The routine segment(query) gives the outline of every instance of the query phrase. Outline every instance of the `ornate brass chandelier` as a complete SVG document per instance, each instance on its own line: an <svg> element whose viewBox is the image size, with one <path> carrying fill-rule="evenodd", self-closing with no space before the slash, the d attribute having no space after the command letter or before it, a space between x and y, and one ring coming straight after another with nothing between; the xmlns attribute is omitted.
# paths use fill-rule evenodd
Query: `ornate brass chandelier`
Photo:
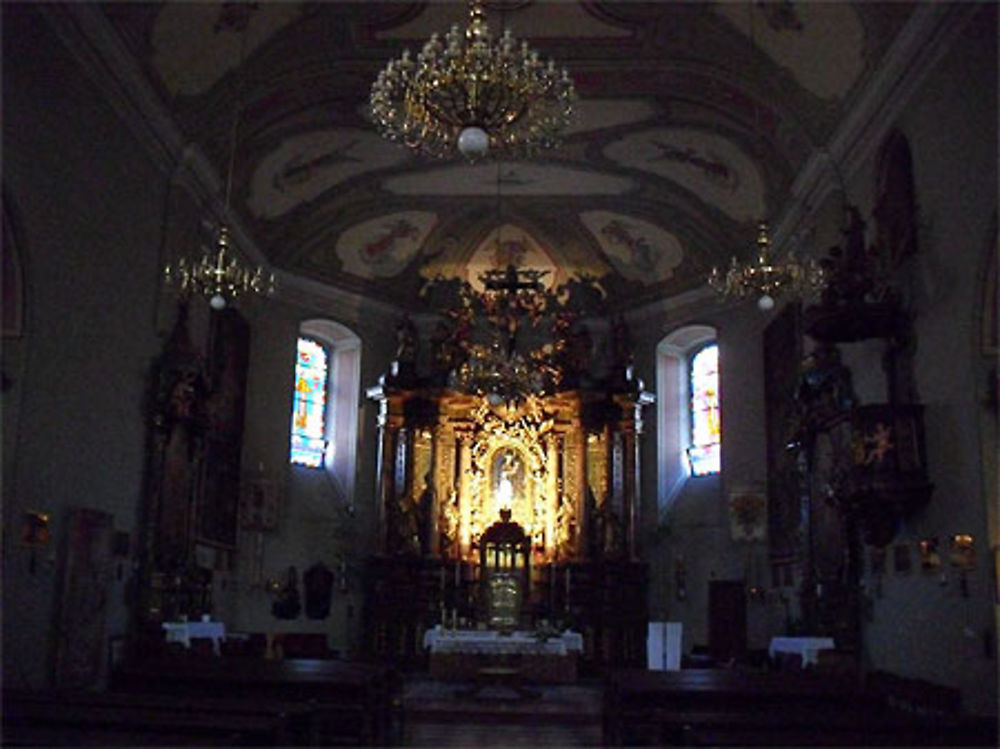
<svg viewBox="0 0 1000 749"><path fill-rule="evenodd" d="M197 260L181 257L175 267L169 264L164 267L164 280L169 285L177 285L182 293L194 293L206 296L212 309L221 311L231 301L243 294L251 293L271 295L275 290L275 276L260 266L253 268L244 267L231 251L230 226L224 221L219 224L214 249L206 248L201 257ZM230 139L230 146L225 188L223 215L229 216L239 126L242 114L241 96L238 91ZM246 31L251 13L256 9L253 4L236 8L225 25L242 33L238 67L242 70L245 55Z"/></svg>
<svg viewBox="0 0 1000 749"><path fill-rule="evenodd" d="M230 242L229 226L221 224L218 231L214 252L206 251L196 262L183 257L179 259L176 268L168 264L163 271L167 284L177 284L182 292L194 292L208 297L210 306L216 310L224 309L229 301L245 293L270 294L274 292L275 278L273 273L267 274L263 267L249 268L242 266L236 257L229 254Z"/></svg>
<svg viewBox="0 0 1000 749"><path fill-rule="evenodd" d="M801 263L791 254L782 262L773 260L770 255L771 243L767 221L758 223L756 263L743 265L734 256L727 272L723 276L715 266L708 280L709 286L722 295L737 298L758 295L758 308L765 311L772 309L775 305L775 297L784 293L805 294L822 289L826 282L823 269L811 258Z"/></svg>
<svg viewBox="0 0 1000 749"><path fill-rule="evenodd" d="M469 1L469 22L463 32L456 23L441 40L437 34L432 35L414 61L407 50L380 72L370 92L370 111L380 132L387 139L404 144L416 152L435 157L448 157L458 151L471 161L491 155L523 156L556 145L569 121L577 95L566 69L557 69L552 59L546 66L524 41L518 47L508 28L495 43L489 31L480 0Z"/></svg>

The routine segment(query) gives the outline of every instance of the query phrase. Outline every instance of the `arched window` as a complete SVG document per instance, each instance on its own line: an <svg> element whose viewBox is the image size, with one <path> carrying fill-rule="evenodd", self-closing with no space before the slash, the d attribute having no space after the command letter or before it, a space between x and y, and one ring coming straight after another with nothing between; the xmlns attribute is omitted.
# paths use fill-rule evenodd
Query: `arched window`
<svg viewBox="0 0 1000 749"><path fill-rule="evenodd" d="M690 444L687 450L691 476L701 476L720 472L720 447L721 439L719 394L718 346L712 342L699 349L689 360L688 375L690 430Z"/></svg>
<svg viewBox="0 0 1000 749"><path fill-rule="evenodd" d="M324 463L328 444L326 433L329 380L329 349L318 341L307 337L298 337L292 417L290 459L291 463L311 467L321 467Z"/></svg>
<svg viewBox="0 0 1000 749"><path fill-rule="evenodd" d="M310 319L299 325L293 383L290 446L290 462L295 466L324 468L334 490L344 501L352 502L355 482L361 345L360 338L347 327L328 319Z"/></svg>
<svg viewBox="0 0 1000 749"><path fill-rule="evenodd" d="M674 330L661 340L657 347L657 451L659 507L665 512L673 503L690 476L699 474L693 471L690 448L696 443L692 404L691 374L695 360L699 353L711 347L717 352L717 333L715 327L699 324L690 324ZM719 400L718 379L716 379L715 400L715 422L718 427ZM716 439L714 473L719 473L719 447Z"/></svg>

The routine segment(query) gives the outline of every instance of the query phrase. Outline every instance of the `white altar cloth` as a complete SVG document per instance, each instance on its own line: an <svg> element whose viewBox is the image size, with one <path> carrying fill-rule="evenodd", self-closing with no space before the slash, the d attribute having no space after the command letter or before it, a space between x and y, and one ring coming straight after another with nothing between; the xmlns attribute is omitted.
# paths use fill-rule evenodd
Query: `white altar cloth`
<svg viewBox="0 0 1000 749"><path fill-rule="evenodd" d="M773 637L769 646L769 655L772 659L779 653L789 653L801 655L801 668L817 664L819 651L827 649L835 649L835 643L832 637Z"/></svg>
<svg viewBox="0 0 1000 749"><path fill-rule="evenodd" d="M506 635L493 630L452 630L442 629L439 625L424 633L423 644L432 653L491 654L528 654L565 656L570 652L580 652L583 648L583 639L580 633L567 630L559 635L543 640L537 639L535 633L528 631L517 631Z"/></svg>
<svg viewBox="0 0 1000 749"><path fill-rule="evenodd" d="M213 649L216 655L221 654L221 643L225 638L225 626L223 622L217 621L192 621L190 622L163 622L162 627L166 633L165 638L167 642L181 642L186 648L190 648L190 638L209 638L213 640Z"/></svg>

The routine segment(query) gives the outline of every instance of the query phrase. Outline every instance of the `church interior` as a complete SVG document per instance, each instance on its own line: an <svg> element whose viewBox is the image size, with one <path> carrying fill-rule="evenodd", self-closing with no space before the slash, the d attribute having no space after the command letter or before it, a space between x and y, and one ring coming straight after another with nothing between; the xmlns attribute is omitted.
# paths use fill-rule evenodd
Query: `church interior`
<svg viewBox="0 0 1000 749"><path fill-rule="evenodd" d="M3 2L2 264L3 741L6 745L821 746L997 745L1000 596L997 453L997 4L954 2L636 2L517 0L423 2L206 2Z"/></svg>

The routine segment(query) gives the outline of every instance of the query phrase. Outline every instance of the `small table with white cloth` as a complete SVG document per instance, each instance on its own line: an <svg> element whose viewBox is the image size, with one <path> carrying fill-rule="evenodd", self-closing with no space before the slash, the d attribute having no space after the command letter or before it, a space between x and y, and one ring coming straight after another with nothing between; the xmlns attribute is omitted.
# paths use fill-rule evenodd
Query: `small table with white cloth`
<svg viewBox="0 0 1000 749"><path fill-rule="evenodd" d="M162 627L165 631L165 642L180 642L187 648L191 647L191 638L207 638L212 640L215 655L221 655L221 644L225 637L225 624L220 621L203 621L163 622Z"/></svg>
<svg viewBox="0 0 1000 749"><path fill-rule="evenodd" d="M430 674L435 679L459 681L475 679L481 669L500 664L516 667L525 679L543 683L573 683L577 678L577 655L583 650L583 639L580 633L567 630L557 635L541 638L531 631L517 631L507 634L492 630L448 630L438 626L425 632L423 646L430 651Z"/></svg>
<svg viewBox="0 0 1000 749"><path fill-rule="evenodd" d="M829 637L796 637L785 636L772 638L769 647L769 656L775 660L781 660L781 654L797 655L801 660L801 669L818 663L818 655L821 650L831 650L835 649L834 639Z"/></svg>

